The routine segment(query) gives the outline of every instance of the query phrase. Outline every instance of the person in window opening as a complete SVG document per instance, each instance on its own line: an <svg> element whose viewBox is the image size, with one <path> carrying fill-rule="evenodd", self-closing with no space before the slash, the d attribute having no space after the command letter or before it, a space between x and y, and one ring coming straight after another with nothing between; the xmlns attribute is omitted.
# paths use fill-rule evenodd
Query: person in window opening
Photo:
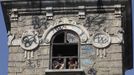
<svg viewBox="0 0 134 75"><path fill-rule="evenodd" d="M58 58L55 58L53 61L52 68L55 69L64 69L64 63L63 58L60 57L62 56L58 56Z"/></svg>
<svg viewBox="0 0 134 75"><path fill-rule="evenodd" d="M76 59L72 58L69 58L68 65L68 69L76 69L78 67L78 63Z"/></svg>

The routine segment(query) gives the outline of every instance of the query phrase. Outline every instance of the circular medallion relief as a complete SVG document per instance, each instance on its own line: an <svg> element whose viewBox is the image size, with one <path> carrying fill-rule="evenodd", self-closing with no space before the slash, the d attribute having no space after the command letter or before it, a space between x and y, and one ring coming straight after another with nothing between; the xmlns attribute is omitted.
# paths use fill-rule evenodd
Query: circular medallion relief
<svg viewBox="0 0 134 75"><path fill-rule="evenodd" d="M20 44L21 42L20 46L24 49L27 50L31 50L35 48L39 45L39 40L37 34L38 36L37 32L33 31L31 32L27 32L22 35L21 41Z"/></svg>
<svg viewBox="0 0 134 75"><path fill-rule="evenodd" d="M99 32L97 33L93 36L92 43L95 47L102 48L106 47L110 44L111 40L109 35L107 33L103 32Z"/></svg>

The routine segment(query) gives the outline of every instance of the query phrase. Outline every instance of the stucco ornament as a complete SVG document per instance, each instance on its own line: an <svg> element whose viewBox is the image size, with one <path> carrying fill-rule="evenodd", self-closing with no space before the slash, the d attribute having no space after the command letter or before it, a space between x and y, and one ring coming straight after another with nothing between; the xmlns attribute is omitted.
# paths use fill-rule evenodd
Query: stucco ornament
<svg viewBox="0 0 134 75"><path fill-rule="evenodd" d="M10 30L8 33L8 45L12 45L13 40L15 39L15 35L13 34L11 34Z"/></svg>
<svg viewBox="0 0 134 75"><path fill-rule="evenodd" d="M98 32L94 34L92 40L93 47L94 45L97 49L97 54L96 52L97 56L103 57L106 57L106 49L105 48L110 45L111 41L111 39L109 35L110 34L108 34L105 32Z"/></svg>
<svg viewBox="0 0 134 75"><path fill-rule="evenodd" d="M28 50L32 50L36 48L39 44L38 33L37 32L32 30L27 30L29 31L24 32L21 38L21 44L20 45L23 49Z"/></svg>
<svg viewBox="0 0 134 75"><path fill-rule="evenodd" d="M27 59L31 59L29 58L34 57L34 51L33 51L37 46L38 48L39 43L38 34L36 31L32 30L27 30L29 31L24 32L21 38L21 42L20 46L25 50L25 55L23 56Z"/></svg>
<svg viewBox="0 0 134 75"><path fill-rule="evenodd" d="M110 36L106 33L104 32L98 32L93 35L92 43L95 47L100 48L104 48L108 46L111 42Z"/></svg>
<svg viewBox="0 0 134 75"><path fill-rule="evenodd" d="M66 18L60 18L56 20L54 25L53 26L51 25L46 31L45 30L43 35L42 38L46 44L49 44L53 35L59 31L64 30L68 30L76 32L80 38L81 42L82 43L86 43L89 39L90 38L86 29L82 26L78 24L76 24L78 23L74 21L74 20Z"/></svg>

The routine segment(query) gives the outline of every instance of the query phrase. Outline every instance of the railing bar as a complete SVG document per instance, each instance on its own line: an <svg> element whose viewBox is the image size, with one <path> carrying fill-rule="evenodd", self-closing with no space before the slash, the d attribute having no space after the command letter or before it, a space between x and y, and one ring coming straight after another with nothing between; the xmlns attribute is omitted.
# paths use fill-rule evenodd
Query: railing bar
<svg viewBox="0 0 134 75"><path fill-rule="evenodd" d="M64 69L66 69L67 62L66 64L66 58L64 58Z"/></svg>
<svg viewBox="0 0 134 75"><path fill-rule="evenodd" d="M78 56L69 56L65 57L63 56L61 57L51 57L54 58L78 58Z"/></svg>

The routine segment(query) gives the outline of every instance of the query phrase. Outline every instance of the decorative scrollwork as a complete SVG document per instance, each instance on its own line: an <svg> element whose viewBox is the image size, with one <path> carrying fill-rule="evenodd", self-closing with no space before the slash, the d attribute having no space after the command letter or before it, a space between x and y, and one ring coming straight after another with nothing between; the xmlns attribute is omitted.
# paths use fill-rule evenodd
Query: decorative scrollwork
<svg viewBox="0 0 134 75"><path fill-rule="evenodd" d="M87 30L92 31L97 31L101 29L106 27L104 24L107 18L106 15L102 14L98 14L94 15L90 15L86 18L84 26L87 27Z"/></svg>
<svg viewBox="0 0 134 75"><path fill-rule="evenodd" d="M33 43L37 44L37 40L35 38L36 35L32 36L33 35L28 35L22 38L22 44L23 42L25 47L29 47L32 46L32 42Z"/></svg>
<svg viewBox="0 0 134 75"><path fill-rule="evenodd" d="M22 35L21 42L21 44L20 44L23 49L27 50L31 50L35 48L39 45L39 41L37 32L33 31L29 31L25 33Z"/></svg>
<svg viewBox="0 0 134 75"><path fill-rule="evenodd" d="M34 27L32 28L36 29L41 28L39 27L44 26L45 30L46 29L48 24L47 23L47 18L46 17L40 18L37 16L33 16L32 19L32 24Z"/></svg>

